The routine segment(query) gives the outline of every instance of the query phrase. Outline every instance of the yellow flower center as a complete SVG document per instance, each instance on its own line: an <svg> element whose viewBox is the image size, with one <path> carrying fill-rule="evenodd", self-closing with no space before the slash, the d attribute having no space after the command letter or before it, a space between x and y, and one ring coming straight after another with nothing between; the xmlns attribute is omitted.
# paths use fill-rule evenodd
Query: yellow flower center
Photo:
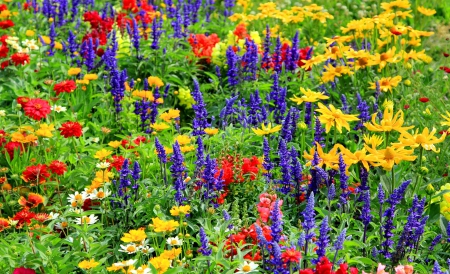
<svg viewBox="0 0 450 274"><path fill-rule="evenodd" d="M336 46L335 46L331 48L331 52L334 54L337 54L335 53L339 52L339 48Z"/></svg>
<svg viewBox="0 0 450 274"><path fill-rule="evenodd" d="M418 134L420 135L417 135L415 139L416 143L421 144L426 143L426 139L425 136L422 135L422 134Z"/></svg>
<svg viewBox="0 0 450 274"><path fill-rule="evenodd" d="M68 222L62 222L61 225L62 228L64 228L68 227Z"/></svg>
<svg viewBox="0 0 450 274"><path fill-rule="evenodd" d="M90 223L90 218L88 217L84 217L83 216L82 221L81 223L85 223L86 224Z"/></svg>
<svg viewBox="0 0 450 274"><path fill-rule="evenodd" d="M179 242L175 239L171 240L171 245L175 245Z"/></svg>
<svg viewBox="0 0 450 274"><path fill-rule="evenodd" d="M358 61L359 65L361 66L365 66L367 65L369 60L368 59L367 57L361 57L363 58L359 58Z"/></svg>
<svg viewBox="0 0 450 274"><path fill-rule="evenodd" d="M394 149L393 149L389 147L387 149L386 147L385 153L384 155L386 160L390 160L394 159L395 155L395 153Z"/></svg>
<svg viewBox="0 0 450 274"><path fill-rule="evenodd" d="M126 250L128 251L126 252L135 252L136 249L135 246L131 245L129 246L128 246Z"/></svg>
<svg viewBox="0 0 450 274"><path fill-rule="evenodd" d="M380 59L381 61L385 61L389 59L389 55L386 53L384 53L380 55Z"/></svg>
<svg viewBox="0 0 450 274"><path fill-rule="evenodd" d="M105 197L105 193L103 192L98 192L96 196L98 197L96 198L104 198Z"/></svg>
<svg viewBox="0 0 450 274"><path fill-rule="evenodd" d="M251 267L248 265L244 265L242 269L244 272L250 272L251 271Z"/></svg>
<svg viewBox="0 0 450 274"><path fill-rule="evenodd" d="M77 194L76 196L75 194L75 200L82 200L82 195L81 194Z"/></svg>

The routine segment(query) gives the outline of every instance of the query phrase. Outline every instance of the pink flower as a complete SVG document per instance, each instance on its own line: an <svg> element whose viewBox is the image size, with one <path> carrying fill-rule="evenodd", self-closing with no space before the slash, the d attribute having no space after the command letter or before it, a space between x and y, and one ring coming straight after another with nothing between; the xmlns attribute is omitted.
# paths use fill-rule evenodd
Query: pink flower
<svg viewBox="0 0 450 274"><path fill-rule="evenodd" d="M384 271L384 270L386 266L381 264L381 263L378 264L377 273L375 274L389 274L389 273Z"/></svg>
<svg viewBox="0 0 450 274"><path fill-rule="evenodd" d="M404 265L400 265L396 267L395 268L396 274L412 274L413 272L413 267L408 265L402 266Z"/></svg>

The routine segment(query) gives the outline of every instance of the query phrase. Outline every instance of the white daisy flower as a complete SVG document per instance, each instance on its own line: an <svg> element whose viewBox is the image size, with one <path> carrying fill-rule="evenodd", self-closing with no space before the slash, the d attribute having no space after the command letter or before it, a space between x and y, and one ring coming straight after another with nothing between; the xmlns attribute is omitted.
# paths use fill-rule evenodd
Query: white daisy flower
<svg viewBox="0 0 450 274"><path fill-rule="evenodd" d="M120 248L119 250L120 252L124 252L129 254L133 254L137 252L138 250L138 246L137 248L136 244L132 243L130 244L124 245L120 245L121 250Z"/></svg>
<svg viewBox="0 0 450 274"><path fill-rule="evenodd" d="M89 196L89 197L91 200L95 200L97 199L102 200L107 197L111 195L112 194L110 190L106 189L105 190L101 189L96 189L92 191L92 192Z"/></svg>
<svg viewBox="0 0 450 274"><path fill-rule="evenodd" d="M121 266L125 267L134 265L137 261L137 260L130 259L130 260L120 262L112 264L114 265L112 266Z"/></svg>
<svg viewBox="0 0 450 274"><path fill-rule="evenodd" d="M72 207L81 206L83 205L85 200L88 198L88 194L84 191L80 193L77 191L73 194L69 194L68 200L71 204Z"/></svg>
<svg viewBox="0 0 450 274"><path fill-rule="evenodd" d="M183 241L176 236L177 237L169 237L166 241L168 245L175 246L181 246Z"/></svg>
<svg viewBox="0 0 450 274"><path fill-rule="evenodd" d="M154 248L150 247L147 245L141 245L139 248L140 252L142 252L144 254L149 254L154 252L155 250Z"/></svg>
<svg viewBox="0 0 450 274"><path fill-rule="evenodd" d="M55 106L51 106L51 110L52 110L58 113L63 112L64 112L68 109L67 108L62 106L54 105Z"/></svg>
<svg viewBox="0 0 450 274"><path fill-rule="evenodd" d="M97 162L96 167L100 169L105 169L109 167L110 165L110 163L105 161L103 162L98 163Z"/></svg>
<svg viewBox="0 0 450 274"><path fill-rule="evenodd" d="M49 215L49 220L54 220L58 218L60 214L59 213L51 212Z"/></svg>
<svg viewBox="0 0 450 274"><path fill-rule="evenodd" d="M82 216L81 218L77 218L75 219L76 223L81 225L82 224L87 224L91 225L97 222L98 221L98 217L93 214L92 214L88 216Z"/></svg>
<svg viewBox="0 0 450 274"><path fill-rule="evenodd" d="M5 117L6 115L6 111L4 110L0 110L0 117Z"/></svg>
<svg viewBox="0 0 450 274"><path fill-rule="evenodd" d="M151 269L147 267L143 268L142 266L140 267L136 270L131 270L130 272L133 274L149 274L151 273Z"/></svg>
<svg viewBox="0 0 450 274"><path fill-rule="evenodd" d="M258 266L257 264L251 261L250 262L244 261L244 263L240 265L237 269L238 271L234 273L247 273L251 272L257 268Z"/></svg>
<svg viewBox="0 0 450 274"><path fill-rule="evenodd" d="M92 142L97 143L101 140L100 139L99 137L94 137L90 140L92 140Z"/></svg>

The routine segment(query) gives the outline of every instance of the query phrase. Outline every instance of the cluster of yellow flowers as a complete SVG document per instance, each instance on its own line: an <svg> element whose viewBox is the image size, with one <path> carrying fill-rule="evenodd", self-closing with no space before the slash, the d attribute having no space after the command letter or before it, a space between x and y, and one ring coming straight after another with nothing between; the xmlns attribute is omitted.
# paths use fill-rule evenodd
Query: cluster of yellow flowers
<svg viewBox="0 0 450 274"><path fill-rule="evenodd" d="M256 21L260 21L266 19L276 19L280 20L284 24L294 24L302 22L307 18L318 21L325 24L327 19L331 19L335 18L332 15L325 11L323 7L316 4L309 5L300 7L299 6L295 6L289 9L282 10L278 9L276 3L272 2L262 3L258 6L259 13L255 14L250 14L246 13L247 9L249 5L244 1L240 1L237 3L244 7L243 13L236 13L228 18L232 21L249 22Z"/></svg>

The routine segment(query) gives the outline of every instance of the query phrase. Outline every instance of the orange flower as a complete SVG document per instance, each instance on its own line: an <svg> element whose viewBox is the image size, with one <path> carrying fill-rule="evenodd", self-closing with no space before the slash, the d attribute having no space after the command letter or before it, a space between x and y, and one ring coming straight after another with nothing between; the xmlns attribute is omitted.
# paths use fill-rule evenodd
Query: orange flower
<svg viewBox="0 0 450 274"><path fill-rule="evenodd" d="M44 197L36 193L29 193L28 195L28 199L24 198L26 197L21 196L18 202L20 205L26 208L34 208L38 206L39 204L43 204L44 200Z"/></svg>

